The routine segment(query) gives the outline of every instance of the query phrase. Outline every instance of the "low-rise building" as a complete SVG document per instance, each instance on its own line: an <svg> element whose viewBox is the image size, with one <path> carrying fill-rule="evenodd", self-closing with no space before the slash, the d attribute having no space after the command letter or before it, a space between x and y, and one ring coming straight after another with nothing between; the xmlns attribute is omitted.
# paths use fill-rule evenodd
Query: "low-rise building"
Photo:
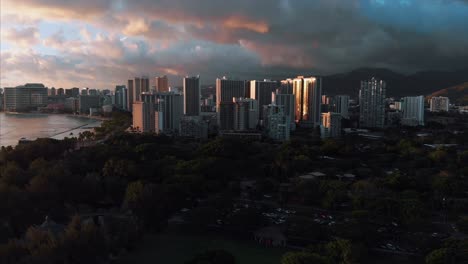
<svg viewBox="0 0 468 264"><path fill-rule="evenodd" d="M432 97L430 100L430 111L433 112L448 112L449 110L450 101L448 97Z"/></svg>
<svg viewBox="0 0 468 264"><path fill-rule="evenodd" d="M200 139L204 139L208 138L208 122L204 121L202 117L203 116L185 116L181 118L179 132L180 136L184 137L188 137Z"/></svg>

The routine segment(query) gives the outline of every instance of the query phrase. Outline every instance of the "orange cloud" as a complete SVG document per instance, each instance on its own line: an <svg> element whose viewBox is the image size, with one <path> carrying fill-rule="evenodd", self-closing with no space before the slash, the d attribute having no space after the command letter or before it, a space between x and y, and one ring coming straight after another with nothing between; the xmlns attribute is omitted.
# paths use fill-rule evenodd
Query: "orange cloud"
<svg viewBox="0 0 468 264"><path fill-rule="evenodd" d="M259 33L260 33L264 34L269 32L269 25L266 23L262 21L254 21L239 17L230 17L225 20L222 23L224 27L232 29L245 29Z"/></svg>
<svg viewBox="0 0 468 264"><path fill-rule="evenodd" d="M143 35L150 31L150 27L147 22L143 19L137 19L135 20L130 20L129 22L123 31L124 34L127 35Z"/></svg>

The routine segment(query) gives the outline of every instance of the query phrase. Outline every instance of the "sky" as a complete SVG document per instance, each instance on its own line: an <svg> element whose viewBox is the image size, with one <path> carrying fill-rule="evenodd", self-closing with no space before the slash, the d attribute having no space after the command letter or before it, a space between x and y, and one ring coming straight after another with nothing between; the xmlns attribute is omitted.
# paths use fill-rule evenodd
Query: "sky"
<svg viewBox="0 0 468 264"><path fill-rule="evenodd" d="M86 87L104 89L112 88L135 76L145 75L151 77L168 74L172 85L180 85L182 76L200 75L203 84L213 84L216 77L226 76L248 79L277 79L299 75L321 75L339 73L363 67L379 67L406 73L428 70L454 70L468 67L468 0L222 0L0 0L1 22L0 58L1 62L0 87L20 85L29 82L40 82L50 87Z"/></svg>

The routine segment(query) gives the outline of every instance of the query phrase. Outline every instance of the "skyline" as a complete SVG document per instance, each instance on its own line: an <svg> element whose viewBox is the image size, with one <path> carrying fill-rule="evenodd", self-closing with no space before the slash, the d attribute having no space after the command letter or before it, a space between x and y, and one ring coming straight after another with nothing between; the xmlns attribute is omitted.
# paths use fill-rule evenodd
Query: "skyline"
<svg viewBox="0 0 468 264"><path fill-rule="evenodd" d="M390 1L380 0L333 0L308 1L304 0L254 1L229 1L221 3L213 0L195 1L131 1L122 0L82 1L78 3L56 0L27 0L17 3L10 0L1 0L1 87L21 85L26 82L41 82L49 86L62 87L73 87L112 88L135 76L147 75L151 77L168 74L172 85L181 86L183 76L202 75L201 84L213 84L216 78L225 75L247 79L277 79L304 74L309 75L325 75L343 72L362 67L381 67L405 73L427 70L454 70L465 67L468 60L468 28L464 27L468 13L468 0L435 0L431 1L413 0Z"/></svg>

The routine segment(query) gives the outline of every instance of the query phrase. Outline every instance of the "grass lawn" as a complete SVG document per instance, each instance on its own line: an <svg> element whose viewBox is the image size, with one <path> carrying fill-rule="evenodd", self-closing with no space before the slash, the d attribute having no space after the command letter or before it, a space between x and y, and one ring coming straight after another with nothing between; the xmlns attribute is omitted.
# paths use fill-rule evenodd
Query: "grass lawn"
<svg viewBox="0 0 468 264"><path fill-rule="evenodd" d="M227 251L235 256L238 264L279 264L281 257L287 250L278 248L266 248L259 245L252 241L231 240L220 236L211 236L185 235L171 232L155 235L150 235L145 238L138 248L131 252L123 258L121 263L157 264L182 264L197 254L212 249L222 249Z"/></svg>

